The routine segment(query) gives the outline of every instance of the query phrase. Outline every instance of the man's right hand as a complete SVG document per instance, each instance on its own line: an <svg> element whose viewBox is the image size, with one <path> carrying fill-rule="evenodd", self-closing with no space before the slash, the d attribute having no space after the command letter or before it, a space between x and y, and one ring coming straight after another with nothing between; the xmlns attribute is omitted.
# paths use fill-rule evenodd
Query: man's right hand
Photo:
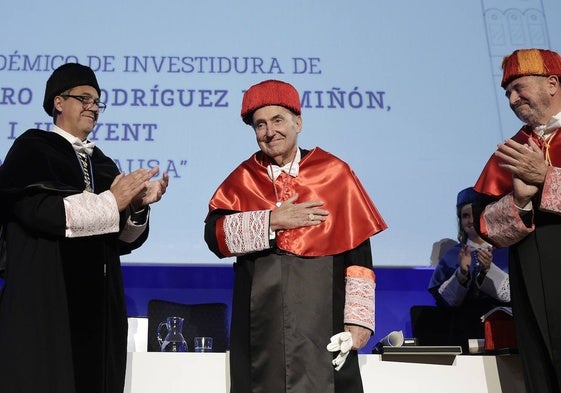
<svg viewBox="0 0 561 393"><path fill-rule="evenodd" d="M318 225L325 221L329 213L327 210L318 208L323 205L323 202L318 200L314 201L309 201L301 203L295 203L298 197L298 193L283 202L277 209L271 211L270 222L270 229L274 231L280 230L291 229L301 227Z"/></svg>

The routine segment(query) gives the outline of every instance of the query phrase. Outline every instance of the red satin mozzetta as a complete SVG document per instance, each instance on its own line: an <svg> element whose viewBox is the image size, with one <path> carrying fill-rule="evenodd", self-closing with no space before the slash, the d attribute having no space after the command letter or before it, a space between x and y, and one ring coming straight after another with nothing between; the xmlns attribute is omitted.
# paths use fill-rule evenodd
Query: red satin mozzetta
<svg viewBox="0 0 561 393"><path fill-rule="evenodd" d="M386 224L353 171L344 161L316 147L307 154L300 162L300 172L296 178L283 174L273 183L267 173L266 167L268 163L261 151L255 154L236 168L220 186L213 196L209 204L209 211L223 209L243 212L259 210L275 210L276 204L275 186L278 197L282 202L297 192L299 196L297 202L320 200L324 202L323 208L330 211L326 221L317 226L305 227L277 232L277 246L281 249L302 256L317 256L334 255L353 249L373 235L387 228Z"/></svg>
<svg viewBox="0 0 561 393"><path fill-rule="evenodd" d="M510 193L513 189L512 176L511 172L498 166L501 160L494 155L488 161L474 187L474 189L478 192L492 196L501 197ZM549 155L551 158L551 165L558 167L561 166L561 138L558 134L559 128L549 142ZM545 157L545 144L534 134L529 126L525 126L511 139L519 143L526 144L531 137L544 151Z"/></svg>

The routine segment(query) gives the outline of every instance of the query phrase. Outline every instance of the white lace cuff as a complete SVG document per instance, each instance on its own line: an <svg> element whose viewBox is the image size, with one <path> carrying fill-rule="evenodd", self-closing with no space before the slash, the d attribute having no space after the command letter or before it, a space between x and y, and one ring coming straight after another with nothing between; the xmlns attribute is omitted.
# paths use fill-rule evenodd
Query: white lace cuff
<svg viewBox="0 0 561 393"><path fill-rule="evenodd" d="M484 279L479 289L484 293L500 301L505 302L510 302L510 287L509 278L508 274L501 269L497 267L493 262L486 274Z"/></svg>
<svg viewBox="0 0 561 393"><path fill-rule="evenodd" d="M449 279L442 283L438 290L439 293L443 300L451 307L455 307L460 306L463 302L465 298L468 291L469 282L463 283L466 285L462 285L457 276L461 275L459 266L454 273Z"/></svg>
<svg viewBox="0 0 561 393"><path fill-rule="evenodd" d="M368 328L374 332L375 328L375 277L373 271L363 267L353 266L347 269L346 282L346 291L344 315L344 323L359 325ZM352 273L351 269L355 270L359 269L363 271L358 275Z"/></svg>
<svg viewBox="0 0 561 393"><path fill-rule="evenodd" d="M225 236L225 242L229 252L233 255L241 255L258 251L270 248L269 241L269 222L270 210L263 210L261 211L254 211L230 214L225 217L223 225Z"/></svg>
<svg viewBox="0 0 561 393"><path fill-rule="evenodd" d="M66 219L66 231L65 236L71 238L89 236L110 233L115 233L119 231L119 214L117 204L113 195L110 191L106 191L100 194L95 194L90 192L86 192L69 196L64 198L64 203Z"/></svg>

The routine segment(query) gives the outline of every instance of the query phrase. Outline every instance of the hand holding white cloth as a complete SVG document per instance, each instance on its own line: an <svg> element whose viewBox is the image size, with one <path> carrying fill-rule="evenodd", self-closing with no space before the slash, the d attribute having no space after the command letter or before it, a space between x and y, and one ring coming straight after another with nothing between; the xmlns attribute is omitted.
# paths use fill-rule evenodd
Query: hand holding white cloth
<svg viewBox="0 0 561 393"><path fill-rule="evenodd" d="M340 351L337 357L333 359L332 363L335 367L335 371L339 371L345 362L348 355L352 347L353 343L352 337L350 332L341 332L331 337L330 342L327 346L327 351L333 352Z"/></svg>

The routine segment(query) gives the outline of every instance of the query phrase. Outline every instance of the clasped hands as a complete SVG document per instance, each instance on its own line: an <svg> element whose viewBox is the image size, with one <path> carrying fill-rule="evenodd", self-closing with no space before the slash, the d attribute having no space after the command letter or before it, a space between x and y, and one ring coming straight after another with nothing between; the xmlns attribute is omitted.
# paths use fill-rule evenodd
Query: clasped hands
<svg viewBox="0 0 561 393"><path fill-rule="evenodd" d="M271 211L270 222L270 227L272 231L291 229L301 227L318 225L325 221L329 213L327 210L319 208L323 205L323 201L316 200L299 203L295 203L298 198L298 194L296 194L286 200L277 208Z"/></svg>
<svg viewBox="0 0 561 393"><path fill-rule="evenodd" d="M159 167L155 167L151 169L139 169L128 174L121 173L116 177L111 185L110 190L113 194L116 200L119 212L123 211L127 206L132 205L133 209L139 210L145 206L156 202L160 200L167 189L169 178L168 174L164 172L161 179L154 180L150 180L159 173Z"/></svg>
<svg viewBox="0 0 561 393"><path fill-rule="evenodd" d="M515 203L518 207L523 208L539 190L539 188L543 185L548 167L548 164L544 158L544 154L541 149L534 140L530 138L526 144L521 144L511 139L507 139L504 144L498 144L498 150L494 153L501 161L500 166L510 171L513 176L513 194Z"/></svg>

